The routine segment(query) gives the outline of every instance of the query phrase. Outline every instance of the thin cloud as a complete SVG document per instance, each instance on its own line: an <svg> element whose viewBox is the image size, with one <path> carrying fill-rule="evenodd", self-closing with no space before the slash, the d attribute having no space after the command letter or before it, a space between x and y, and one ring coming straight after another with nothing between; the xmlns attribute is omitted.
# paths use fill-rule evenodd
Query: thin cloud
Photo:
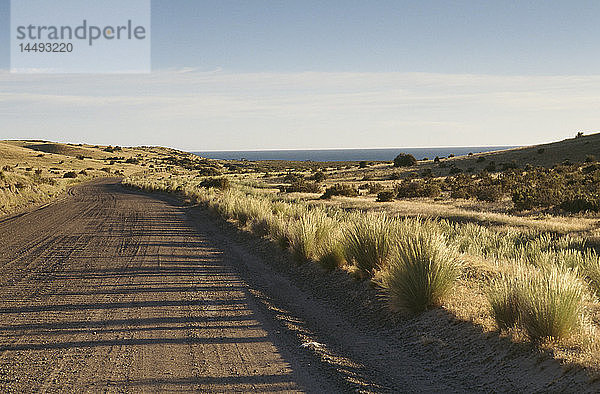
<svg viewBox="0 0 600 394"><path fill-rule="evenodd" d="M66 75L16 74L0 71L0 113L3 117L3 138L39 138L127 145L144 144L159 144L191 149L245 149L392 146L527 144L560 138L579 130L594 129L600 120L597 109L600 92L600 76L507 76L406 73L229 73L221 70L205 71L190 68L161 71L146 75Z"/></svg>

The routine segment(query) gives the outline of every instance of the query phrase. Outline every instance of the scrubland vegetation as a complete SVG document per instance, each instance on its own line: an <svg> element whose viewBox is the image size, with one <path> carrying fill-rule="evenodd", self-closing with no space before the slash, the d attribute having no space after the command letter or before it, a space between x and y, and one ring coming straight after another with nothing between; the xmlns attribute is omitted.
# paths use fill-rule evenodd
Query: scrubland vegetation
<svg viewBox="0 0 600 394"><path fill-rule="evenodd" d="M232 177L228 188L210 187L211 182L191 175L146 174L127 178L124 184L147 191L175 192L262 237L266 237L290 252L296 262L320 264L326 270L345 270L350 278L367 281L378 289L390 313L410 316L431 308L444 307L458 318L470 321L489 331L497 329L519 341L528 339L542 347L552 349L556 357L597 367L599 359L597 334L600 257L587 245L584 238L531 229L486 227L475 223L460 223L442 219L409 218L382 211L346 210L316 198L306 199L300 194L286 193Z"/></svg>

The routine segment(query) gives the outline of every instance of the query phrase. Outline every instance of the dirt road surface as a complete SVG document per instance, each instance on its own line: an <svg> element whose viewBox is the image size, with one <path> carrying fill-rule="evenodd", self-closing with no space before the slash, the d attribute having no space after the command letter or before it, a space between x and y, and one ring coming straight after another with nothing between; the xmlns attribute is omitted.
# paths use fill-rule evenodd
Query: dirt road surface
<svg viewBox="0 0 600 394"><path fill-rule="evenodd" d="M206 212L186 207L167 197L145 194L124 189L117 179L105 179L74 188L63 200L25 213L0 220L0 392L181 392L186 391L237 392L276 391L329 392L369 391L374 392L415 391L593 391L582 372L563 372L556 362L521 355L504 342L488 340L433 312L398 329L374 328L352 319L352 312L329 299L324 285L311 292L306 276L296 284L292 273L280 272L264 259L270 256L235 237ZM473 335L475 339L454 340L462 334Z"/></svg>

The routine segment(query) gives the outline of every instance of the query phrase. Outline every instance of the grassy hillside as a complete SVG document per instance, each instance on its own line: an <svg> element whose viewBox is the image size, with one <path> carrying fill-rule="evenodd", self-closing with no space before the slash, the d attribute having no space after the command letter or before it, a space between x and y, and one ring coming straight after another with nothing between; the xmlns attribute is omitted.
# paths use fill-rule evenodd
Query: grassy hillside
<svg viewBox="0 0 600 394"><path fill-rule="evenodd" d="M219 166L196 156L169 148L157 147L137 147L133 148L121 147L65 144L42 141L0 141L0 215L14 212L31 205L47 202L60 195L71 185L98 177L115 176L126 176L148 169L175 172L179 169L186 168L198 170L209 167L216 169L210 174L216 174Z"/></svg>

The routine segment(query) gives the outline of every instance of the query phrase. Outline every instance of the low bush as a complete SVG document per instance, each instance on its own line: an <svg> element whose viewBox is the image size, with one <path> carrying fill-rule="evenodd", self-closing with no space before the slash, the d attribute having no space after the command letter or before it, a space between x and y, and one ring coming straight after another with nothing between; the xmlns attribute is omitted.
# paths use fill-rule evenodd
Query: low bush
<svg viewBox="0 0 600 394"><path fill-rule="evenodd" d="M334 236L329 238L329 239L323 250L322 254L318 261L323 268L327 270L333 270L344 266L346 262L343 248L342 244L337 237Z"/></svg>
<svg viewBox="0 0 600 394"><path fill-rule="evenodd" d="M304 180L304 175L290 172L285 175L283 179L283 182L288 183L292 183L299 182L303 180Z"/></svg>
<svg viewBox="0 0 600 394"><path fill-rule="evenodd" d="M439 185L433 181L426 181L419 179L415 180L409 181L411 180L404 181L395 186L394 191L398 198L426 197L438 197L441 193L441 189Z"/></svg>
<svg viewBox="0 0 600 394"><path fill-rule="evenodd" d="M567 212L572 213L576 213L588 211L592 212L596 212L600 211L600 200L597 196L587 195L581 195L575 197L569 198L563 201L559 204L559 208Z"/></svg>
<svg viewBox="0 0 600 394"><path fill-rule="evenodd" d="M378 183L368 183L366 187L368 191L369 194L376 194L384 190L384 186L382 184Z"/></svg>
<svg viewBox="0 0 600 394"><path fill-rule="evenodd" d="M496 202L500 200L503 196L502 188L498 185L483 185L476 188L475 195L478 200L483 201L492 202Z"/></svg>
<svg viewBox="0 0 600 394"><path fill-rule="evenodd" d="M296 192L307 193L319 193L322 191L322 187L316 182L309 182L302 179L297 181L292 182L288 187L284 185L279 187L280 191L288 193Z"/></svg>
<svg viewBox="0 0 600 394"><path fill-rule="evenodd" d="M321 197L321 199L329 199L334 196L338 196L355 197L359 195L358 189L351 185L345 184L336 184L326 189L325 193Z"/></svg>
<svg viewBox="0 0 600 394"><path fill-rule="evenodd" d="M68 171L70 172L66 172L63 176L63 178L77 178L78 174L77 173L73 171Z"/></svg>
<svg viewBox="0 0 600 394"><path fill-rule="evenodd" d="M125 163L130 164L138 164L140 163L140 159L135 157L131 157L127 159L126 158Z"/></svg>
<svg viewBox="0 0 600 394"><path fill-rule="evenodd" d="M389 202L394 200L395 194L393 191L383 191L379 193L378 192L376 201L379 202Z"/></svg>
<svg viewBox="0 0 600 394"><path fill-rule="evenodd" d="M463 171L462 169L455 166L452 166L449 171L449 175L453 175L462 173Z"/></svg>
<svg viewBox="0 0 600 394"><path fill-rule="evenodd" d="M394 159L393 164L394 162L394 167L408 167L413 166L417 164L417 160L416 159L413 155L404 153L401 153Z"/></svg>
<svg viewBox="0 0 600 394"><path fill-rule="evenodd" d="M487 296L491 309L491 313L496 323L500 329L508 329L517 326L521 321L521 302L520 297L522 293L521 286L528 281L522 272L520 278L513 275L504 275L494 280L488 289Z"/></svg>
<svg viewBox="0 0 600 394"><path fill-rule="evenodd" d="M208 178L204 180L200 183L200 186L206 188L215 188L223 190L229 189L230 187L230 180L224 177L218 177L216 178Z"/></svg>
<svg viewBox="0 0 600 394"><path fill-rule="evenodd" d="M322 171L316 171L311 178L313 180L316 182L322 182L326 180L327 179L327 175Z"/></svg>

